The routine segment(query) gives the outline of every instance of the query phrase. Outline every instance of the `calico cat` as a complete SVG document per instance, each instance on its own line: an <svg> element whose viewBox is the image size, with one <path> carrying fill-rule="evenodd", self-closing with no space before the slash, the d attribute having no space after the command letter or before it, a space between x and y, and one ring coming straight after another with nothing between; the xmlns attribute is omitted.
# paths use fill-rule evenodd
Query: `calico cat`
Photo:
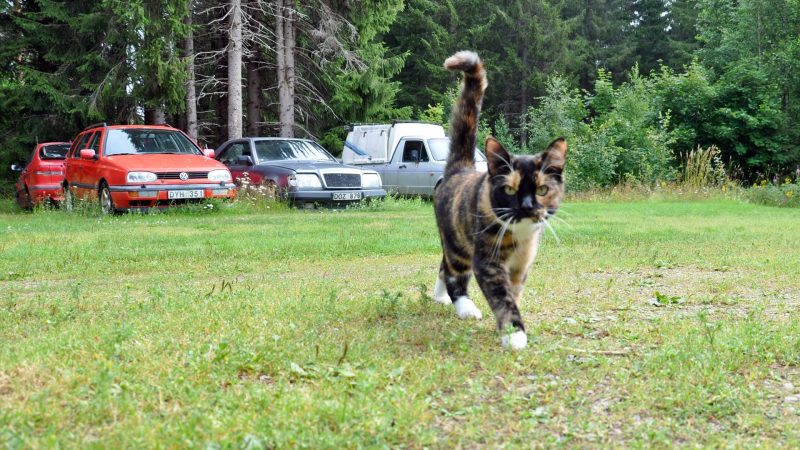
<svg viewBox="0 0 800 450"><path fill-rule="evenodd" d="M443 256L434 291L435 301L454 305L457 315L463 319L481 319L482 315L466 292L472 271L494 314L503 346L518 350L527 346L527 337L518 305L529 269L534 260L545 221L556 213L564 192L563 173L567 145L563 138L557 139L539 154L519 156L510 155L500 142L490 137L484 143L489 172L482 173L475 170L474 159L476 132L484 92L488 85L484 67L476 52L462 51L450 56L443 65L448 69L462 71L464 75L460 93L453 110L450 131L450 151L442 183L434 194L435 214L443 250Z"/></svg>

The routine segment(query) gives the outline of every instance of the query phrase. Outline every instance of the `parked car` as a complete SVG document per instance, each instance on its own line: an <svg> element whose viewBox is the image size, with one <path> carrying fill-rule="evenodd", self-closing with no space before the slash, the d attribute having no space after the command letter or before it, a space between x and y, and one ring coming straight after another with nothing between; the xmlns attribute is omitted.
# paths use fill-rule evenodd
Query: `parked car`
<svg viewBox="0 0 800 450"><path fill-rule="evenodd" d="M377 171L381 176L384 188L388 191L404 195L432 197L437 186L442 182L449 151L450 142L441 125L421 122L394 121L390 124L351 125L347 127L349 131L345 141L342 155L345 163L363 168ZM474 157L476 171L487 171L487 163L482 153L476 148Z"/></svg>
<svg viewBox="0 0 800 450"><path fill-rule="evenodd" d="M250 184L273 187L281 197L297 205L315 204L334 205L352 203L369 199L382 199L386 196L379 174L373 170L365 170L340 163L321 146L313 140L263 137L251 137L227 141L218 148L216 158L230 169L235 181L239 183L246 178Z"/></svg>
<svg viewBox="0 0 800 450"><path fill-rule="evenodd" d="M12 170L21 172L16 185L16 201L22 209L31 209L36 205L46 201L57 203L62 199L62 184L64 173L64 161L66 154L70 147L70 142L47 142L36 145L26 165L19 165L15 164L11 166Z"/></svg>
<svg viewBox="0 0 800 450"><path fill-rule="evenodd" d="M121 210L144 209L213 198L233 199L236 194L230 171L222 164L213 159L213 150L202 150L184 132L167 125L107 125L103 123L88 127L74 139L65 163L64 203L67 208L72 208L74 198L98 199L102 211L108 213Z"/></svg>

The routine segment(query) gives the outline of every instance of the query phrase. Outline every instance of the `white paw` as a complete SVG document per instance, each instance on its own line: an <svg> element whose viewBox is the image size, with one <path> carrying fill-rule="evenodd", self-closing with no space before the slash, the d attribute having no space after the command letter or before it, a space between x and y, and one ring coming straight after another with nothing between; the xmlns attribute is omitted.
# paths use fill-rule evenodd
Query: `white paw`
<svg viewBox="0 0 800 450"><path fill-rule="evenodd" d="M527 345L527 334L523 331L517 331L513 333L506 334L501 337L501 343L504 348L509 348L509 347L513 350L519 350L524 349Z"/></svg>
<svg viewBox="0 0 800 450"><path fill-rule="evenodd" d="M434 289L434 293L433 297L436 302L449 305L452 304L451 299L447 292L446 286L442 278L437 276Z"/></svg>
<svg viewBox="0 0 800 450"><path fill-rule="evenodd" d="M462 319L482 319L482 314L480 310L479 310L471 299L465 296L461 296L454 303L457 315Z"/></svg>

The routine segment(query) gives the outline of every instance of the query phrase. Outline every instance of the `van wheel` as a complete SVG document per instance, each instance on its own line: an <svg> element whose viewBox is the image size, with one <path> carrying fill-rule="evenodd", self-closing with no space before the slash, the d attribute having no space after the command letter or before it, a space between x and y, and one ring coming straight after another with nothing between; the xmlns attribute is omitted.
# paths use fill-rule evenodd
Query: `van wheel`
<svg viewBox="0 0 800 450"><path fill-rule="evenodd" d="M110 194L110 190L108 186L105 182L102 182L100 188L98 197L101 210L102 214L113 214L115 211L115 207L113 203L113 200Z"/></svg>
<svg viewBox="0 0 800 450"><path fill-rule="evenodd" d="M68 186L64 187L63 200L62 208L68 212L72 212L74 208L74 199L70 189Z"/></svg>

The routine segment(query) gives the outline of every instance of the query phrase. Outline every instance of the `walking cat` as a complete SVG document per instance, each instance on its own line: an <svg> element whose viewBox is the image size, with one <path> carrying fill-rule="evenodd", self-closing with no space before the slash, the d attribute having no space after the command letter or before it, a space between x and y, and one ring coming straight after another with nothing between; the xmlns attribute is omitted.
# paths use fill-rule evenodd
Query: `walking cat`
<svg viewBox="0 0 800 450"><path fill-rule="evenodd" d="M463 319L481 319L482 313L468 296L468 283L473 272L494 314L503 346L519 350L527 346L527 337L518 305L529 270L534 260L545 221L556 213L564 192L563 173L567 145L563 138L557 139L539 154L518 156L510 155L500 142L490 137L484 143L489 172L482 173L475 170L474 157L477 125L484 92L488 85L484 67L476 52L462 51L450 56L443 65L448 69L463 71L463 83L452 113L450 132L450 151L442 184L435 190L434 206L443 252L443 256L434 290L435 301L454 305L457 315Z"/></svg>

